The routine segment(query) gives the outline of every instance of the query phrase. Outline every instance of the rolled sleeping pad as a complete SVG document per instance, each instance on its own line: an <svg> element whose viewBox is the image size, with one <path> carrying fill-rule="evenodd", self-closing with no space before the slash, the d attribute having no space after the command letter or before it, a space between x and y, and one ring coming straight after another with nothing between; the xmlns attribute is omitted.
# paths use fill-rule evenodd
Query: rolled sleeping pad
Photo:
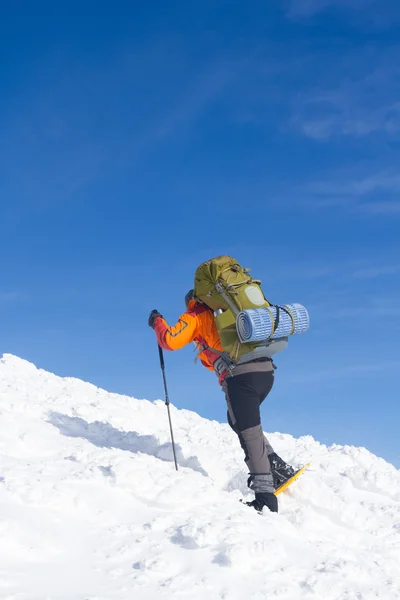
<svg viewBox="0 0 400 600"><path fill-rule="evenodd" d="M295 303L286 305L279 307L279 321L278 326L272 335L277 319L278 308L275 306L264 308L243 310L237 315L236 326L239 338L242 343L259 342L265 341L269 339L275 340L289 336L303 334L309 329L310 321L308 312L303 305Z"/></svg>

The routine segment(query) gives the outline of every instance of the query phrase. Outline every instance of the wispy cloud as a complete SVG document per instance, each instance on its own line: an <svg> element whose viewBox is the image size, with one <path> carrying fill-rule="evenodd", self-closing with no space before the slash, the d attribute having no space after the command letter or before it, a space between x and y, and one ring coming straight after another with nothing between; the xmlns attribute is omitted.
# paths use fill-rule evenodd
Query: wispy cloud
<svg viewBox="0 0 400 600"><path fill-rule="evenodd" d="M325 141L335 137L342 136L360 138L377 133L382 133L388 136L397 136L400 132L400 102L398 102L400 68L387 69L379 74L375 73L369 77L355 82L339 84L341 89L314 92L298 96L294 108L293 125L306 136L319 141ZM375 90L369 89L373 79L382 79L380 88L377 81ZM386 93L382 92L386 87Z"/></svg>
<svg viewBox="0 0 400 600"><path fill-rule="evenodd" d="M318 57L311 59L313 78L305 76L308 84L293 97L293 112L292 123L295 128L306 136L319 141L324 141L341 136L359 138L379 133L392 137L400 135L400 49L397 45L387 44L384 48L366 43L354 48L351 52L341 51L338 56L325 50L323 68Z"/></svg>
<svg viewBox="0 0 400 600"><path fill-rule="evenodd" d="M373 174L358 177L352 176L347 172L335 173L331 175L331 179L312 182L304 186L305 196L303 203L310 208L328 208L339 207L373 216L395 216L400 214L400 200L398 199L400 191L400 176L397 170L391 170L379 171Z"/></svg>
<svg viewBox="0 0 400 600"><path fill-rule="evenodd" d="M328 318L332 321L344 321L349 320L348 325L365 329L365 322L367 321L371 324L375 318L389 318L391 323L391 327L398 327L400 324L400 288L394 281L394 289L392 293L387 295L379 295L379 292L375 292L375 297L372 293L370 283L369 288L370 295L366 295L365 289L357 291L354 286L348 290L347 294L340 298L327 296L324 301L314 305L314 314L325 321L327 313L331 316Z"/></svg>
<svg viewBox="0 0 400 600"><path fill-rule="evenodd" d="M399 201L389 202L384 201L382 202L368 202L358 206L358 209L363 212L372 215L382 215L391 216L400 215L400 199Z"/></svg>
<svg viewBox="0 0 400 600"><path fill-rule="evenodd" d="M400 263L395 265L385 265L373 267L359 269L354 271L353 276L355 279L374 279L386 276L396 275L396 274L400 273Z"/></svg>
<svg viewBox="0 0 400 600"><path fill-rule="evenodd" d="M198 118L205 111L208 106L238 74L248 61L244 58L236 60L216 60L201 72L196 74L183 88L174 106L159 117L135 142L140 145L140 155L155 144L167 139Z"/></svg>
<svg viewBox="0 0 400 600"><path fill-rule="evenodd" d="M343 196L348 197L355 196L360 197L377 192L385 191L394 192L400 192L400 173L393 171L383 171L363 177L350 179L342 181L336 176L334 181L326 181L316 182L309 185L309 190L319 195L326 196Z"/></svg>

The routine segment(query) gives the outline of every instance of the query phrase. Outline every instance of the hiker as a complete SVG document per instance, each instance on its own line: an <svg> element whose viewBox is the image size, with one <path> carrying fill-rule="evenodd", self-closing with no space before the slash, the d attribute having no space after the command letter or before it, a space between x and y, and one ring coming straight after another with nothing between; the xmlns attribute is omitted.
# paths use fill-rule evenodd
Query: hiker
<svg viewBox="0 0 400 600"><path fill-rule="evenodd" d="M186 310L179 318L177 324L171 328L156 309L150 313L148 324L154 329L159 346L166 350L178 350L192 342L198 346L200 362L208 369L215 372L225 394L228 410L227 416L229 425L237 435L245 455L245 461L249 471L248 487L255 492L255 499L247 504L260 511L266 506L271 512L278 512L278 504L274 490L294 474L294 469L283 461L275 452L264 435L261 424L260 406L272 389L274 381L274 367L272 359L259 352L258 357L250 356L248 361L242 359L239 364L227 365L212 309L195 297L194 291L190 290L185 298Z"/></svg>

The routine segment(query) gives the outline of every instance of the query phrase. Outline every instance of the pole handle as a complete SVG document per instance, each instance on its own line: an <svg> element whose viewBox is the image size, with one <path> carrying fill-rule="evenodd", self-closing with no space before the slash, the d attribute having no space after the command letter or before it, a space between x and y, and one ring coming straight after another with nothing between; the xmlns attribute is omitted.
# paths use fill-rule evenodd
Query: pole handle
<svg viewBox="0 0 400 600"><path fill-rule="evenodd" d="M165 366L164 359L163 351L160 345L158 345L159 355L161 368L163 372L165 370Z"/></svg>

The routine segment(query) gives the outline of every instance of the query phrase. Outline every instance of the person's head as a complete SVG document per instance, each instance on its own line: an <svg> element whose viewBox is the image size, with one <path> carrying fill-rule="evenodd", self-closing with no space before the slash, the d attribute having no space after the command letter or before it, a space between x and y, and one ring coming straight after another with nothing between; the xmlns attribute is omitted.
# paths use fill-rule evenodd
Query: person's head
<svg viewBox="0 0 400 600"><path fill-rule="evenodd" d="M194 295L194 290L192 289L188 291L188 292L185 296L185 302L186 308L188 308L189 302L196 297Z"/></svg>

